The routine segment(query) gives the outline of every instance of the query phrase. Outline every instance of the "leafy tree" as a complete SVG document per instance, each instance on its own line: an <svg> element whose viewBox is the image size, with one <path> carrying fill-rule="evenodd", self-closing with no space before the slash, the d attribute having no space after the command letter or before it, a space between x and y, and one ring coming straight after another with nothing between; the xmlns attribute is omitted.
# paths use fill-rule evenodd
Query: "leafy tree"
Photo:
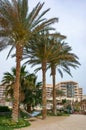
<svg viewBox="0 0 86 130"><path fill-rule="evenodd" d="M11 44L11 48L10 51L8 55L8 57L10 53L15 46L16 50L16 76L14 88L13 93L14 91L13 98L14 96L13 109L12 114L12 118L14 121L18 121L19 115L19 95L20 77L20 70L21 66L20 65L22 57L23 51L24 46L29 43L32 38L34 38L35 34L45 29L47 30L52 28L48 25L50 25L57 21L57 18L52 18L48 20L47 19L43 17L50 9L48 9L44 11L41 13L40 12L44 4L44 3L41 4L40 2L35 6L31 12L29 12L28 7L28 0L0 0L0 43L4 43L3 44L2 48L3 50L6 46L10 46ZM1 47L1 44L0 45Z"/></svg>

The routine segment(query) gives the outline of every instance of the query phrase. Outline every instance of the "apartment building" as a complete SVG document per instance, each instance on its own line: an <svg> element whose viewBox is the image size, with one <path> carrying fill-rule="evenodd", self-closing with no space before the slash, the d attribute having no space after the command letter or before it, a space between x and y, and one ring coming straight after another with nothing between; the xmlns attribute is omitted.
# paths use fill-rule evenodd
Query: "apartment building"
<svg viewBox="0 0 86 130"><path fill-rule="evenodd" d="M0 105L5 105L6 101L5 103L5 96L4 94L5 90L5 86L4 88L1 84L0 87Z"/></svg>
<svg viewBox="0 0 86 130"><path fill-rule="evenodd" d="M52 96L52 92L53 88L52 84L47 84L46 86L46 90L47 96L46 94L47 98L51 98Z"/></svg>
<svg viewBox="0 0 86 130"><path fill-rule="evenodd" d="M83 96L83 89L79 87L79 84L73 81L68 81L64 82L61 82L57 84L56 85L56 89L61 90L63 91L64 95L65 96L61 96L59 97L57 96L56 98L57 100L66 99L74 101L81 101ZM7 103L5 100L5 95L4 94L5 90L5 86L4 88L1 84L0 87L0 105L6 105ZM47 95L46 93L47 100L52 100L52 96L53 86L52 84L46 84L46 89Z"/></svg>
<svg viewBox="0 0 86 130"><path fill-rule="evenodd" d="M60 99L66 99L74 101L81 101L82 100L83 92L82 88L80 88L78 83L73 81L64 81L66 82L61 82L57 84L56 85L56 89L59 90L63 91L64 95L65 96L60 97ZM48 99L51 98L52 94L53 86L49 84L47 84L46 87L47 93L47 97Z"/></svg>

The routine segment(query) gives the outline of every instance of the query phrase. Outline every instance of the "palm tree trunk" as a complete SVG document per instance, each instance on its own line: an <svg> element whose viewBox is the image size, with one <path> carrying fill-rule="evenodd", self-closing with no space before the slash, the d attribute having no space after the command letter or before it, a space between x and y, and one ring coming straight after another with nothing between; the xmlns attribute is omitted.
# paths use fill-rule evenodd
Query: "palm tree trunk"
<svg viewBox="0 0 86 130"><path fill-rule="evenodd" d="M47 114L46 105L46 62L43 62L42 67L42 72L43 76L41 77L43 77L43 81L42 94L42 119L45 119Z"/></svg>
<svg viewBox="0 0 86 130"><path fill-rule="evenodd" d="M55 71L55 67L53 65L52 70L52 74L51 72L52 76L53 88L53 112L55 116L56 114L56 94L55 81L55 76L56 72Z"/></svg>
<svg viewBox="0 0 86 130"><path fill-rule="evenodd" d="M23 47L18 44L16 46L16 77L15 82L14 89L13 93L14 91L13 98L14 96L13 105L12 116L12 120L17 121L18 121L19 117L19 97L20 93L19 95L20 83L20 75L21 63L23 48Z"/></svg>

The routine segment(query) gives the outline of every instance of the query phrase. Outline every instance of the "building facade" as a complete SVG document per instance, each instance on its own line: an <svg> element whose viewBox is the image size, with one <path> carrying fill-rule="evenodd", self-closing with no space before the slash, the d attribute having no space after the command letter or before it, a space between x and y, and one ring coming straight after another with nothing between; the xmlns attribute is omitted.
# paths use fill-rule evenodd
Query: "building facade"
<svg viewBox="0 0 86 130"><path fill-rule="evenodd" d="M59 100L65 99L73 101L81 101L83 98L82 99L83 95L83 90L80 86L79 88L79 84L73 81L68 81L64 82L61 82L57 84L56 85L56 90L60 90L63 91L64 95L63 96L59 96L57 95L56 99ZM8 104L5 99L5 93L4 95L5 91L5 86L0 85L0 105L7 105L5 104L9 105ZM46 94L47 100L53 100L52 95L53 89L53 85L51 84L46 84Z"/></svg>
<svg viewBox="0 0 86 130"><path fill-rule="evenodd" d="M56 90L60 90L63 91L64 95L65 96L61 96L60 99L66 99L74 101L81 101L82 99L83 93L83 89L78 86L80 85L76 82L72 81L67 81L65 82L61 82L57 84L56 85ZM49 84L47 84L46 87L47 93L47 97L48 99L51 98L53 89L53 86ZM59 98L57 95L57 100Z"/></svg>
<svg viewBox="0 0 86 130"><path fill-rule="evenodd" d="M6 104L5 97L5 93L4 95L5 91L5 87L2 86L4 85L0 85L0 105L5 105Z"/></svg>

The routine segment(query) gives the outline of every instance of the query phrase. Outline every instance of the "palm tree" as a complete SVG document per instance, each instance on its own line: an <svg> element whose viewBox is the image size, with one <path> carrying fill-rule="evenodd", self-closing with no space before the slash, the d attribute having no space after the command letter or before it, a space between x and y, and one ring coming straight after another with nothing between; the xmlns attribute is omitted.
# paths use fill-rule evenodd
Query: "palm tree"
<svg viewBox="0 0 86 130"><path fill-rule="evenodd" d="M44 120L46 117L46 72L47 66L49 61L54 58L52 55L52 51L50 51L54 48L54 44L56 43L50 42L50 40L51 36L54 35L54 34L50 34L48 33L50 32L42 31L44 32L40 33L40 35L38 34L37 38L34 39L33 43L29 44L29 47L28 45L24 52L24 59L25 59L29 58L28 59L25 63L25 64L30 63L28 64L32 64L32 66L34 66L38 64L42 65L37 69L35 70L39 70L42 69L42 79L43 77L42 82L43 82L42 91L42 108L43 106L42 111L42 116ZM56 34L55 32L55 37L61 37L61 35L57 33Z"/></svg>
<svg viewBox="0 0 86 130"><path fill-rule="evenodd" d="M16 74L16 69L14 66L11 70L11 72L5 72L3 78L2 77L2 82L3 86L7 87L6 88L5 95L8 99L9 96L13 101L13 90L15 82ZM25 86L25 83L23 82L27 82L24 80L26 80L28 75L29 75L27 71L25 71L26 67L27 66L23 66L21 67L20 76L20 94L19 92L20 96L20 102L24 100L25 96L24 98L23 86Z"/></svg>
<svg viewBox="0 0 86 130"><path fill-rule="evenodd" d="M23 90L25 97L24 101L21 103L25 104L26 108L26 109L29 113L33 110L31 108L39 104L41 104L42 98L42 93L41 95L42 89L41 90L42 83L40 82L36 83L38 82L36 82L37 78L35 75L36 74L29 74L26 81L28 82L26 84L23 88Z"/></svg>
<svg viewBox="0 0 86 130"><path fill-rule="evenodd" d="M14 100L13 105L12 118L14 121L18 121L19 115L19 95L20 71L20 65L22 57L23 51L24 46L28 43L30 39L34 38L35 34L45 29L45 30L52 29L54 29L49 26L50 25L57 21L57 18L52 18L48 20L42 17L50 10L48 9L44 11L40 14L40 12L44 4L45 3L39 3L35 6L31 12L28 12L28 0L0 0L0 42L3 42L3 48L4 48L6 44L6 46L10 45L12 46L10 51L8 55L8 57L10 53L15 46L16 50L16 76L14 88ZM5 40L6 42L6 43L4 42Z"/></svg>
<svg viewBox="0 0 86 130"><path fill-rule="evenodd" d="M20 78L20 103L26 104L27 106L27 111L28 109L31 110L31 105L36 105L41 104L41 98L42 98L41 94L41 90L40 88L42 84L41 82L36 82L37 78L37 77L34 73L30 74L29 75L28 71L25 71L26 67L27 66L23 66L21 67ZM9 72L4 73L4 75L2 81L3 86L7 87L6 88L5 94L6 98L9 98L7 99L11 98L10 101L13 101L13 89L15 81L16 73L16 69L14 66L11 70L11 73Z"/></svg>
<svg viewBox="0 0 86 130"><path fill-rule="evenodd" d="M42 82L38 82L36 85L35 94L35 106L40 105L42 105Z"/></svg>
<svg viewBox="0 0 86 130"><path fill-rule="evenodd" d="M2 85L6 87L5 96L7 97L5 98L10 97L12 100L13 98L13 89L15 82L16 71L15 68L12 68L11 70L12 72L11 73L9 72L4 73L4 75L1 82L2 82Z"/></svg>
<svg viewBox="0 0 86 130"><path fill-rule="evenodd" d="M70 71L70 67L75 68L77 68L80 64L77 59L79 58L75 55L76 54L71 53L71 47L67 45L68 44L63 42L63 43L57 41L57 47L55 46L54 50L51 50L55 52L55 51L58 53L52 53L52 55L54 58L53 60L49 61L50 63L50 65L49 65L51 69L52 80L53 84L53 112L56 116L56 93L55 82L56 68L57 68L61 76L63 77L63 75L62 70L69 74L71 76L72 76Z"/></svg>
<svg viewBox="0 0 86 130"><path fill-rule="evenodd" d="M29 47L26 48L24 54L24 58L28 58L28 59L25 64L27 63L32 64L32 66L39 64L41 64L41 67L39 68L42 68L42 75L43 79L42 80L43 84L42 89L42 116L44 120L46 117L46 77L45 75L46 71L46 67L47 63L48 55L50 48L47 44L46 46L47 40L47 39L44 33L40 35L39 36L39 40L37 35L37 39L36 37L34 42L33 40L33 45L32 42L29 46Z"/></svg>

